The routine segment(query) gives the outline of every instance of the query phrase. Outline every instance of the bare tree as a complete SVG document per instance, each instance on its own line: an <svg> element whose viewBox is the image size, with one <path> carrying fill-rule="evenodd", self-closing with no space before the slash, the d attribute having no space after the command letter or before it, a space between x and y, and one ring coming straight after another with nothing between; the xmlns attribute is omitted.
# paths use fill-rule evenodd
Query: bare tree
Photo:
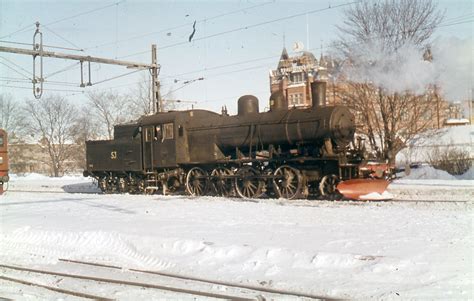
<svg viewBox="0 0 474 301"><path fill-rule="evenodd" d="M30 100L26 102L25 110L29 116L29 121L28 125L30 133L38 133L42 145L49 155L49 163L52 175L58 177L62 173L66 171L66 162L73 157L74 150L74 146L71 133L73 122L76 116L76 108L64 98L56 95L53 95L48 97L44 97L39 100Z"/></svg>
<svg viewBox="0 0 474 301"><path fill-rule="evenodd" d="M136 87L132 92L130 96L130 107L133 108L137 115L137 117L143 115L147 115L152 114L154 110L153 107L154 106L152 98L152 93L151 80L146 73L142 73L141 78Z"/></svg>
<svg viewBox="0 0 474 301"><path fill-rule="evenodd" d="M414 88L414 80L408 77L405 69L400 67L403 62L417 55L429 40L437 25L442 21L443 15L437 11L437 5L431 0L376 0L359 2L345 11L344 25L339 26L340 37L338 47L346 60L344 79L348 88L341 92L347 104L352 108L361 124L360 131L366 134L373 149L377 149L380 156L394 163L396 154L402 149L404 144L416 134L428 128L432 123L434 111L430 109L434 106L435 99L430 92L430 87L425 83L420 83L418 88ZM414 63L423 62L421 53Z"/></svg>
<svg viewBox="0 0 474 301"><path fill-rule="evenodd" d="M393 163L396 155L406 144L410 140L414 138L417 134L435 125L435 116L436 112L434 108L436 100L427 94L419 95L408 91L403 93L389 93L381 88L368 83L361 83L349 82L347 89L343 92L346 102L356 115L356 121L359 133L365 134L372 149L377 151L377 157L388 159Z"/></svg>
<svg viewBox="0 0 474 301"><path fill-rule="evenodd" d="M0 127L5 130L6 130L10 137L10 139L20 136L23 134L25 128L24 117L22 113L21 107L14 101L11 94L0 94Z"/></svg>
<svg viewBox="0 0 474 301"><path fill-rule="evenodd" d="M113 135L114 125L132 120L138 113L140 109L130 107L130 97L125 96L114 92L93 91L87 94L91 111L91 117L97 121L99 132L104 133L108 139L112 139Z"/></svg>
<svg viewBox="0 0 474 301"><path fill-rule="evenodd" d="M131 110L136 113L136 117L144 115L148 115L154 113L154 106L157 105L153 103L152 94L152 84L151 79L144 72L141 77L141 81L137 85L130 96L130 101L129 105ZM176 103L173 98L172 91L162 95L163 111L173 110L176 109Z"/></svg>
<svg viewBox="0 0 474 301"><path fill-rule="evenodd" d="M82 166L85 170L86 166L86 140L96 140L100 138L99 129L99 125L95 119L91 118L92 114L92 109L88 106L84 106L79 110L78 114L73 123L71 134L75 143L78 147L78 152L76 152L74 156L74 160L78 163L78 166Z"/></svg>
<svg viewBox="0 0 474 301"><path fill-rule="evenodd" d="M337 27L339 30L339 42L346 55L350 57L350 54L358 45L375 41L381 45L384 51L389 52L395 52L408 42L421 46L428 41L437 27L443 19L444 14L437 10L437 4L431 0L365 0L357 3L344 11L345 18L342 25Z"/></svg>

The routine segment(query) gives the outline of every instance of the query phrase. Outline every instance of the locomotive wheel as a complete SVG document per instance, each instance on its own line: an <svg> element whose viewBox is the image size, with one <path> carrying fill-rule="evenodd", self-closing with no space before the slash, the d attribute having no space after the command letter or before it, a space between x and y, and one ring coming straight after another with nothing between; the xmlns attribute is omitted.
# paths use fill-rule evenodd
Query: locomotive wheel
<svg viewBox="0 0 474 301"><path fill-rule="evenodd" d="M125 178L119 178L117 185L118 190L121 194L122 193L128 192L128 184Z"/></svg>
<svg viewBox="0 0 474 301"><path fill-rule="evenodd" d="M107 177L103 177L98 180L98 185L101 190L103 193L107 193Z"/></svg>
<svg viewBox="0 0 474 301"><path fill-rule="evenodd" d="M263 193L263 189L264 183L261 179L258 178L260 174L257 170L251 167L247 166L238 170L237 174L237 178L235 180L235 185L236 191L239 196L243 198L256 198L260 197Z"/></svg>
<svg viewBox="0 0 474 301"><path fill-rule="evenodd" d="M180 183L178 178L174 176L168 178L167 183L166 181L168 193L173 193L177 191L180 187Z"/></svg>
<svg viewBox="0 0 474 301"><path fill-rule="evenodd" d="M145 191L146 183L144 179L139 179L137 182L136 186L137 188L138 193L146 194L145 193Z"/></svg>
<svg viewBox="0 0 474 301"><path fill-rule="evenodd" d="M208 176L207 172L202 169L198 167L194 167L187 173L186 180L186 190L189 195L194 196L201 196L207 193L209 187Z"/></svg>
<svg viewBox="0 0 474 301"><path fill-rule="evenodd" d="M319 186L319 190L321 195L323 196L327 196L335 193L336 189L336 187L339 181L337 176L335 175L325 175L321 180Z"/></svg>
<svg viewBox="0 0 474 301"><path fill-rule="evenodd" d="M233 184L233 178L231 177L225 177L228 176L232 176L233 172L229 169L227 168L221 167L213 170L211 174L211 182L214 190L217 195L227 197L232 195L234 189Z"/></svg>
<svg viewBox="0 0 474 301"><path fill-rule="evenodd" d="M109 194L117 192L118 188L118 183L114 177L112 176L106 176L98 182L101 189L104 193Z"/></svg>
<svg viewBox="0 0 474 301"><path fill-rule="evenodd" d="M302 178L300 172L296 169L286 165L283 165L277 169L274 173L275 179L274 177L273 183L275 190L276 196L287 199L292 199L296 197L300 194L302 185Z"/></svg>

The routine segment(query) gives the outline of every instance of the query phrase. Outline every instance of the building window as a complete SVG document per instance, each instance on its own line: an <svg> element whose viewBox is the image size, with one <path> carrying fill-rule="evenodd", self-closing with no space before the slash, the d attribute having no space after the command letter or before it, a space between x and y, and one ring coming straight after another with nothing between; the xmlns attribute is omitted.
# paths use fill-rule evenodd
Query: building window
<svg viewBox="0 0 474 301"><path fill-rule="evenodd" d="M292 83L299 83L303 82L303 74L300 72L296 73L292 73L290 77Z"/></svg>
<svg viewBox="0 0 474 301"><path fill-rule="evenodd" d="M289 95L289 105L292 106L297 106L304 105L303 93L294 93Z"/></svg>

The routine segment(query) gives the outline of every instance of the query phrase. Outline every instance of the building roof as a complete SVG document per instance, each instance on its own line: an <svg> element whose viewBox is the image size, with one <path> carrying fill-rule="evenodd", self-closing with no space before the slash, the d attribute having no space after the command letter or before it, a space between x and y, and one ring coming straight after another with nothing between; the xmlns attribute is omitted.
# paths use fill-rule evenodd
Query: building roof
<svg viewBox="0 0 474 301"><path fill-rule="evenodd" d="M281 54L279 62L277 68L278 69L282 68L287 67L288 63L289 57L288 53L285 47L284 47Z"/></svg>

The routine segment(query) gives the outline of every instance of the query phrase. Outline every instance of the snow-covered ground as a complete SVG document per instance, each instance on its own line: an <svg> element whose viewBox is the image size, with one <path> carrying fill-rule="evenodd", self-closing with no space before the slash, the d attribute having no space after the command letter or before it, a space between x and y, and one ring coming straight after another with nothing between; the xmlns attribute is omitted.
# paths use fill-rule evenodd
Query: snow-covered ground
<svg viewBox="0 0 474 301"><path fill-rule="evenodd" d="M253 202L212 197L113 195L100 195L89 179L77 177L50 178L37 175L22 177L13 176L7 192L0 198L0 263L33 267L60 267L59 258L93 261L125 267L164 271L248 284L293 290L345 299L473 299L473 212L474 180L444 179L425 179L433 176L433 170L426 169L422 180L415 175L391 183L388 190L397 198L408 202L352 202L260 200ZM57 295L45 290L29 289L22 285L0 280L0 297L16 299L49 299ZM148 300L150 295L122 295L121 299ZM416 202L411 200L435 200L444 202ZM93 291L85 281L83 286Z"/></svg>
<svg viewBox="0 0 474 301"><path fill-rule="evenodd" d="M474 158L474 125L466 125L464 126L457 126L428 131L425 132L419 135L410 141L409 145L397 154L396 160L398 165L403 166L404 164L418 162L428 162L431 152L436 149L445 150L446 148L463 150L469 153L470 158Z"/></svg>

